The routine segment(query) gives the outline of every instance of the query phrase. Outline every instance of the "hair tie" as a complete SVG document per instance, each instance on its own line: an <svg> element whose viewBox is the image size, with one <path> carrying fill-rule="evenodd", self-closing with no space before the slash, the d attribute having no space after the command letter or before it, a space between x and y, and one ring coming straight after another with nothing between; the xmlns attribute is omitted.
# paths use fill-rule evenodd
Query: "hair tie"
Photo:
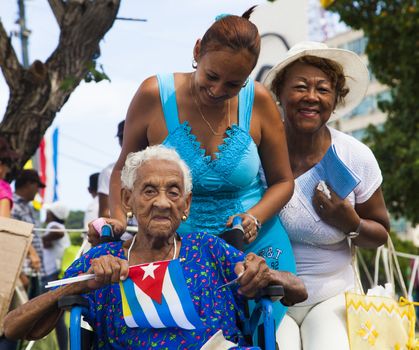
<svg viewBox="0 0 419 350"><path fill-rule="evenodd" d="M228 16L231 16L231 14L225 13L218 15L215 17L215 21L218 21Z"/></svg>

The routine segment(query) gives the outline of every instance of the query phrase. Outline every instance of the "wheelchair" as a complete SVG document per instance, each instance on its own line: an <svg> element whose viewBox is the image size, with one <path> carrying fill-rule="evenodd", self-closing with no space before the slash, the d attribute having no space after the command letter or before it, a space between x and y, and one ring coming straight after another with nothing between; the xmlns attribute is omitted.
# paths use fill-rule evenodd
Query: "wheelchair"
<svg viewBox="0 0 419 350"><path fill-rule="evenodd" d="M255 300L256 305L249 317L240 325L243 333L248 344L252 344L259 347L263 350L279 350L275 339L275 323L273 315L272 298L281 298L284 294L283 286L269 286L262 291ZM64 310L70 310L70 350L87 350L92 349L93 337L93 332L85 329L81 327L82 320L82 316L87 315L88 301L79 295L72 295L61 298L57 305Z"/></svg>
<svg viewBox="0 0 419 350"><path fill-rule="evenodd" d="M276 342L275 322L273 314L273 299L278 300L284 296L284 288L280 285L274 285L264 288L254 299L254 306L251 312L249 312L248 302L245 312L247 317L239 326L246 340L246 344L256 346L263 350L279 350L278 346ZM72 295L63 297L59 300L58 305L61 309L70 310L70 350L88 350L92 349L93 339L93 332L85 329L81 327L82 321L82 316L87 315L88 309L88 301L79 295ZM233 229L225 232L219 236L228 243L240 249L243 243L243 232L241 226L241 219L233 220ZM102 230L101 237L101 242L108 242L113 240L112 230L108 227L104 226Z"/></svg>

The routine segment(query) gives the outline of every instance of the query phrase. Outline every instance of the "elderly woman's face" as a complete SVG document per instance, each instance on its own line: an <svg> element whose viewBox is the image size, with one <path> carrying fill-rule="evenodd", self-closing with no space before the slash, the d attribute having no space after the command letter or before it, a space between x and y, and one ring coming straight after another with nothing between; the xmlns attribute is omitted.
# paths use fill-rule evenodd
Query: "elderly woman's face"
<svg viewBox="0 0 419 350"><path fill-rule="evenodd" d="M160 237L164 239L171 236L179 226L183 215L189 211L191 196L186 196L184 192L184 183L183 174L178 164L172 161L160 160L152 160L146 162L137 169L137 176L132 193L128 201L129 205L132 209L135 215L142 233L150 234L156 238Z"/></svg>
<svg viewBox="0 0 419 350"><path fill-rule="evenodd" d="M328 121L335 107L336 94L329 77L321 70L311 65L298 62L289 67L286 73L284 81L279 98L284 111L285 123L294 129L301 132L313 132L317 130Z"/></svg>

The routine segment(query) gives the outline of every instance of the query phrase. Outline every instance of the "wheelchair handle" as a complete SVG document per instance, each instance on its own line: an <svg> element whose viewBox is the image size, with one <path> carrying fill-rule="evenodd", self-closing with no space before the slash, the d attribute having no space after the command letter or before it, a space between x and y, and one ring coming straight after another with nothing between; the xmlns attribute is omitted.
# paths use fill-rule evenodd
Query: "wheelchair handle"
<svg viewBox="0 0 419 350"><path fill-rule="evenodd" d="M227 243L239 250L244 251L245 246L244 239L244 230L242 226L242 218L239 216L235 216L233 219L232 225L231 229L227 230L220 234L220 238L224 239Z"/></svg>
<svg viewBox="0 0 419 350"><path fill-rule="evenodd" d="M117 240L114 235L113 232L112 226L109 224L104 224L101 229L100 239L100 243L104 243L116 241Z"/></svg>
<svg viewBox="0 0 419 350"><path fill-rule="evenodd" d="M240 216L236 216L233 218L232 225L233 229L237 227L238 228L242 230L244 232L242 225L242 218Z"/></svg>

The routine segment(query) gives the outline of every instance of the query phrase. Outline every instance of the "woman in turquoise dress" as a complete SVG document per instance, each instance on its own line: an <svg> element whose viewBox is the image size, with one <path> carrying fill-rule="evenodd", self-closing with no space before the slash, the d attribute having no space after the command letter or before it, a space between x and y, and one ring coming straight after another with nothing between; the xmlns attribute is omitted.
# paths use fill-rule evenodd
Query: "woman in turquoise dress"
<svg viewBox="0 0 419 350"><path fill-rule="evenodd" d="M250 74L256 64L260 49L260 38L256 26L249 21L251 9L241 17L230 15L217 19L201 39L197 41L193 51L193 72L166 74L150 77L142 83L129 106L124 132L124 140L121 153L112 173L110 189L110 204L112 223L116 232L125 230L126 218L120 203L120 173L128 153L143 149L149 145L162 144L175 148L191 169L193 181L193 199L190 211L184 213L186 220L179 229L179 233L201 231L217 235L231 226L232 218L237 215L242 217L245 234L246 252L253 252L264 257L272 269L295 272L295 264L288 236L276 215L289 200L293 192L293 181L289 163L283 125L278 109L269 92L260 84L249 79ZM281 303L277 303L278 320L285 311ZM266 190L260 177L262 167L268 184ZM97 237L91 232L88 239L94 244Z"/></svg>

